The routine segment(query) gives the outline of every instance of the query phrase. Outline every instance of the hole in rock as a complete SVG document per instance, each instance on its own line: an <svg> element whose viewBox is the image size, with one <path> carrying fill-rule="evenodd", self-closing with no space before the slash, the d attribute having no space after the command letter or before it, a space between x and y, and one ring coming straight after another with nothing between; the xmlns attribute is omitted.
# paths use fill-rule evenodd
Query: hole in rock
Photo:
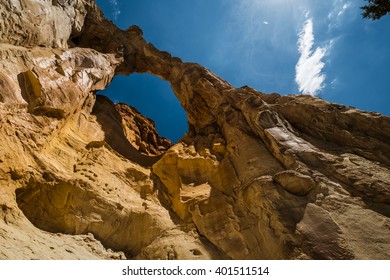
<svg viewBox="0 0 390 280"><path fill-rule="evenodd" d="M194 256L198 256L202 255L201 251L197 249L192 249L190 250Z"/></svg>
<svg viewBox="0 0 390 280"><path fill-rule="evenodd" d="M159 135L167 138L177 143L180 138L184 136L186 131L188 130L186 114L172 90L169 83L156 76L145 73L141 74L134 73L128 76L116 76L110 85L105 90L98 93L109 97L115 103L122 102L134 107L142 114L155 122Z"/></svg>

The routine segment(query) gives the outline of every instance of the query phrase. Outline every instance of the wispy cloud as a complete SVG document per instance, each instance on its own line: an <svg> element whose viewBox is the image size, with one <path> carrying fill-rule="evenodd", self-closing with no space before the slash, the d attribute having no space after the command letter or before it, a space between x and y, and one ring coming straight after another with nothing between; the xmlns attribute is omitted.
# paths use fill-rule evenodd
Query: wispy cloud
<svg viewBox="0 0 390 280"><path fill-rule="evenodd" d="M341 9L338 13L337 15L340 16L342 16L347 9L351 6L351 3L348 2L344 4Z"/></svg>
<svg viewBox="0 0 390 280"><path fill-rule="evenodd" d="M341 24L342 26L342 22L349 18L346 17L347 12L353 5L350 1L340 0L334 0L332 9L328 14L329 23L328 28L329 30L340 27Z"/></svg>
<svg viewBox="0 0 390 280"><path fill-rule="evenodd" d="M109 0L112 7L113 11L114 20L117 20L119 15L120 15L121 11L120 12L119 6L117 0Z"/></svg>
<svg viewBox="0 0 390 280"><path fill-rule="evenodd" d="M324 86L325 79L326 77L322 70L326 64L322 61L327 51L327 47L323 48L319 47L313 51L314 40L313 25L313 21L311 18L306 20L299 34L298 45L298 50L300 54L300 57L296 65L296 75L295 80L299 88L299 91L304 94L317 95Z"/></svg>

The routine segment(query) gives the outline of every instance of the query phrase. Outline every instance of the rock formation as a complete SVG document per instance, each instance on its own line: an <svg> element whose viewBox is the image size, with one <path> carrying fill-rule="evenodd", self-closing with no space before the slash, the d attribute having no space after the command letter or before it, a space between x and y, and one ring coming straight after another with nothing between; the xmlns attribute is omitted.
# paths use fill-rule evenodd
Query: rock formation
<svg viewBox="0 0 390 280"><path fill-rule="evenodd" d="M141 30L136 25L122 31L105 18L93 0L9 0L0 2L0 259L100 259L104 258L163 259L390 259L390 119L385 116L331 103L308 96L264 94L248 87L236 88L198 64L183 62L179 59L157 49L143 39ZM168 81L188 116L189 133L176 144L158 136L153 122L142 116L133 108L124 104L115 104L105 97L95 94L107 86L115 75L128 75L135 72L153 74Z"/></svg>

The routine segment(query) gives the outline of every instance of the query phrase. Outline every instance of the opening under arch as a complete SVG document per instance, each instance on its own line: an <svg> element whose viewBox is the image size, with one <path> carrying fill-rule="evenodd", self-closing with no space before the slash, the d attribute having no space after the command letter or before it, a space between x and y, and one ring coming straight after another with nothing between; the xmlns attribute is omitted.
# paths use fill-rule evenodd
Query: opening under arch
<svg viewBox="0 0 390 280"><path fill-rule="evenodd" d="M116 76L107 89L98 92L108 97L115 103L122 102L134 107L145 116L151 119L155 122L159 135L167 138L175 143L188 132L187 118L186 114L172 90L169 83L156 76L145 73L142 74L134 73L128 76Z"/></svg>

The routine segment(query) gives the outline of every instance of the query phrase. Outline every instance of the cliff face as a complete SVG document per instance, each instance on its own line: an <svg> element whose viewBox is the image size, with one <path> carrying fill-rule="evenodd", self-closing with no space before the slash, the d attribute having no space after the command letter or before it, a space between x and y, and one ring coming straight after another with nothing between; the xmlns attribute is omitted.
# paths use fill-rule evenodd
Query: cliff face
<svg viewBox="0 0 390 280"><path fill-rule="evenodd" d="M331 103L308 96L286 96L264 94L247 87L235 88L200 65L187 63L155 48L143 39L141 30L135 26L123 31L105 19L93 0L51 1L15 0L0 2L0 206L0 259L80 259L107 258L174 259L390 259L390 119L385 116ZM159 137L152 121L142 116L133 108L124 104L114 104L108 98L95 94L107 86L115 75L147 72L167 80L187 113L189 124L188 135L173 146L169 140Z"/></svg>

